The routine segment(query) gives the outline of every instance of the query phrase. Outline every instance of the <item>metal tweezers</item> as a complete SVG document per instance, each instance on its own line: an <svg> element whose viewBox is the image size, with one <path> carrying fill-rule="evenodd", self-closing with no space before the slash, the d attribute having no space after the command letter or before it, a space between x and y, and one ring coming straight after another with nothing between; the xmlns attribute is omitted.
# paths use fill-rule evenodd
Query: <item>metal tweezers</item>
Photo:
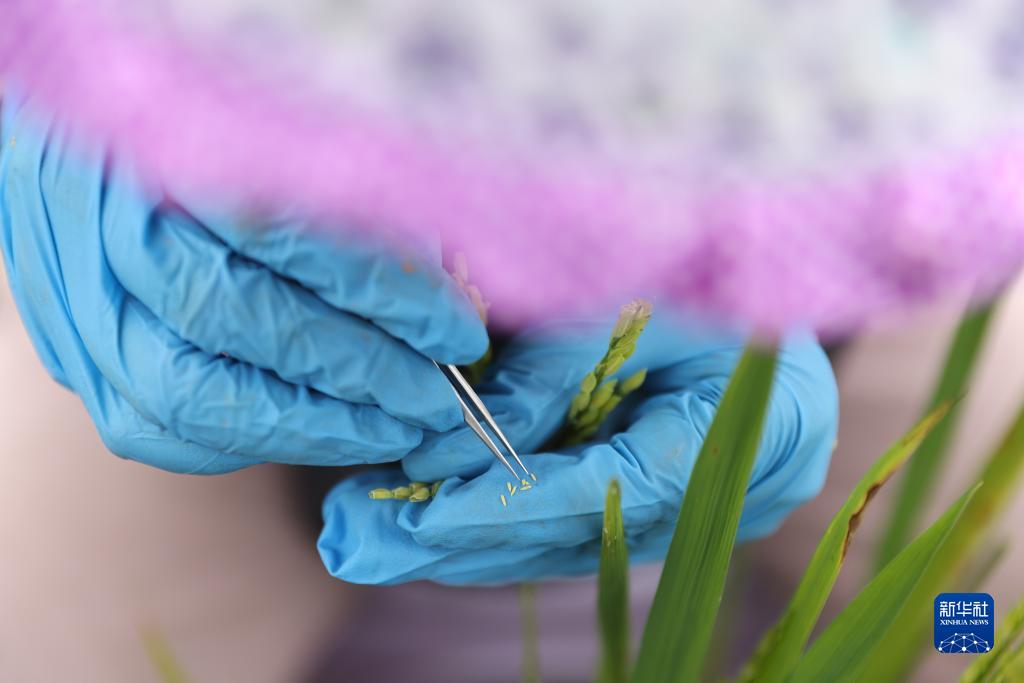
<svg viewBox="0 0 1024 683"><path fill-rule="evenodd" d="M449 382L462 408L465 422L497 459L517 481L533 477L497 424L479 397L454 365L442 365L435 362L435 364ZM481 418L506 448L515 462L522 468L523 474L519 474L481 425ZM480 419L473 411L473 407L480 413Z"/></svg>

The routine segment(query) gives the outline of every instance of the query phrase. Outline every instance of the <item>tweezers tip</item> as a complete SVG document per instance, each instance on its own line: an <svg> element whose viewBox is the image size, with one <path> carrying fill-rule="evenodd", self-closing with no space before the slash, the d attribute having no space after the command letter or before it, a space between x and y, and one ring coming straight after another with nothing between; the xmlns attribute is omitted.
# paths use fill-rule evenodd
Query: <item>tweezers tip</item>
<svg viewBox="0 0 1024 683"><path fill-rule="evenodd" d="M463 409L464 418L467 424L488 448L497 459L517 481L524 478L512 466L486 433L482 430L482 426L465 401L459 389L465 393L471 404L479 410L485 424L492 430L499 440L508 450L514 460L524 472L526 477L536 479L507 439L482 401L455 366L450 364L441 365L437 361L431 360L449 382Z"/></svg>

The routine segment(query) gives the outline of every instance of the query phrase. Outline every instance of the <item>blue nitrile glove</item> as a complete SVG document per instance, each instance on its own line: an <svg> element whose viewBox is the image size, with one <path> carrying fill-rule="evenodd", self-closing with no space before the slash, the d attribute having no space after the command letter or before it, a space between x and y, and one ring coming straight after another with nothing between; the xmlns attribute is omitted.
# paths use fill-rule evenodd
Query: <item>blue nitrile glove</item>
<svg viewBox="0 0 1024 683"><path fill-rule="evenodd" d="M649 368L647 380L636 394L621 405L591 443L553 452L542 447L559 428L581 381L605 351L612 322L577 324L570 329L542 330L522 336L503 351L479 393L538 480L530 491L507 495L509 476L467 428L433 436L403 461L405 472L363 472L337 485L324 503L325 526L319 541L320 554L331 574L355 583L391 583L427 579L456 584L491 583L589 573L597 569L605 492L612 477L620 481L625 525L633 560L652 561L664 556L695 459L743 345L743 340L680 327L656 311L634 354L616 376L625 377L642 368ZM817 493L822 485L836 436L838 413L837 391L830 365L822 349L809 338L791 338L782 348L759 452L750 482L739 531L740 540L772 533L789 511ZM425 503L368 499L370 488L399 486L410 479L427 482L445 479L436 497ZM499 497L504 492L509 506L503 506Z"/></svg>
<svg viewBox="0 0 1024 683"><path fill-rule="evenodd" d="M409 254L399 259L379 245L327 235L315 236L295 223L247 225L213 217L202 218L134 182L128 170L97 150L69 146L64 130L7 97L2 106L0 170L0 233L8 278L22 318L43 361L53 377L80 395L107 446L119 455L173 471L201 473L225 472L263 461L338 465L396 460L421 443L425 430L448 430L461 423L461 413L450 387L427 357L451 363L472 361L486 350L487 334L471 303L440 268Z"/></svg>

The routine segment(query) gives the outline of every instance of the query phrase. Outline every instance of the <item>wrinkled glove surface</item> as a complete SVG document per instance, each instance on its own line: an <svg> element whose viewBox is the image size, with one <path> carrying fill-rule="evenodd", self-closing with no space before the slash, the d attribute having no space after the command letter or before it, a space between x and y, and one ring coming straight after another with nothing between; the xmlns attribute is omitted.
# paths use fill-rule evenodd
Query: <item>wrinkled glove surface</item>
<svg viewBox="0 0 1024 683"><path fill-rule="evenodd" d="M664 557L695 460L745 340L683 326L656 312L633 356L616 375L621 379L642 368L650 369L645 385L618 407L592 443L555 451L545 445L559 429L581 381L605 352L612 321L574 323L523 334L499 355L479 393L538 480L531 490L508 496L508 475L467 427L431 436L402 462L405 471L362 472L336 486L323 505L325 524L318 544L321 556L332 575L356 583L395 583L425 578L453 584L484 584L590 573L597 569L606 488L612 477L620 481L625 525L633 561L652 561ZM833 373L823 350L810 338L793 337L782 346L760 447L749 484L739 531L741 541L772 533L793 508L815 495L822 487L836 436L839 403ZM445 479L435 498L425 503L368 499L369 489L402 485L410 479L428 482Z"/></svg>
<svg viewBox="0 0 1024 683"><path fill-rule="evenodd" d="M291 221L256 224L187 210L162 193L139 186L129 170L102 150L70 145L65 129L8 95L2 105L0 167L0 237L8 279L23 321L50 375L80 395L108 448L121 456L178 472L219 473L264 461L339 465L396 460L420 444L426 432L449 430L461 422L461 412L446 382L430 361L470 362L487 349L486 331L468 300L441 268L413 255L400 259L382 245L317 234Z"/></svg>

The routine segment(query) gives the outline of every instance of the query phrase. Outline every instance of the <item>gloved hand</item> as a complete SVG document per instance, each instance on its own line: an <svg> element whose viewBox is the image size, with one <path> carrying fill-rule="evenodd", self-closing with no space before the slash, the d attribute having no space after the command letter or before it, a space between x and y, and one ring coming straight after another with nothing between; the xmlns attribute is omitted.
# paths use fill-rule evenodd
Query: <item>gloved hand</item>
<svg viewBox="0 0 1024 683"><path fill-rule="evenodd" d="M8 279L24 322L50 375L80 395L107 446L119 455L173 471L201 473L225 472L263 461L335 465L396 460L421 443L425 430L445 431L461 423L461 413L450 387L427 357L454 363L473 361L487 349L486 331L469 301L440 268L409 254L400 260L380 245L326 234L316 236L295 223L251 225L186 210L161 193L141 187L126 168L99 150L70 146L65 130L9 96L2 104L0 172L0 232Z"/></svg>
<svg viewBox="0 0 1024 683"><path fill-rule="evenodd" d="M318 544L321 556L332 575L355 583L395 583L425 578L452 584L495 583L593 572L597 569L606 489L612 477L620 481L625 527L633 561L657 560L664 557L694 462L743 345L743 339L683 328L656 311L633 356L617 374L623 378L642 368L650 369L645 385L621 405L591 443L554 451L542 447L558 430L583 378L605 352L612 321L541 330L520 337L501 353L479 393L538 481L531 490L508 496L508 475L466 427L431 437L403 461L404 471L365 471L341 483L329 495L323 506L325 525ZM739 539L755 538L773 532L789 511L818 492L823 483L837 430L837 391L830 365L821 348L809 338L792 338L781 349L761 444L751 477L739 530ZM400 486L409 479L427 482L444 479L436 497L425 503L367 499L370 488ZM507 508L498 498L505 493Z"/></svg>

